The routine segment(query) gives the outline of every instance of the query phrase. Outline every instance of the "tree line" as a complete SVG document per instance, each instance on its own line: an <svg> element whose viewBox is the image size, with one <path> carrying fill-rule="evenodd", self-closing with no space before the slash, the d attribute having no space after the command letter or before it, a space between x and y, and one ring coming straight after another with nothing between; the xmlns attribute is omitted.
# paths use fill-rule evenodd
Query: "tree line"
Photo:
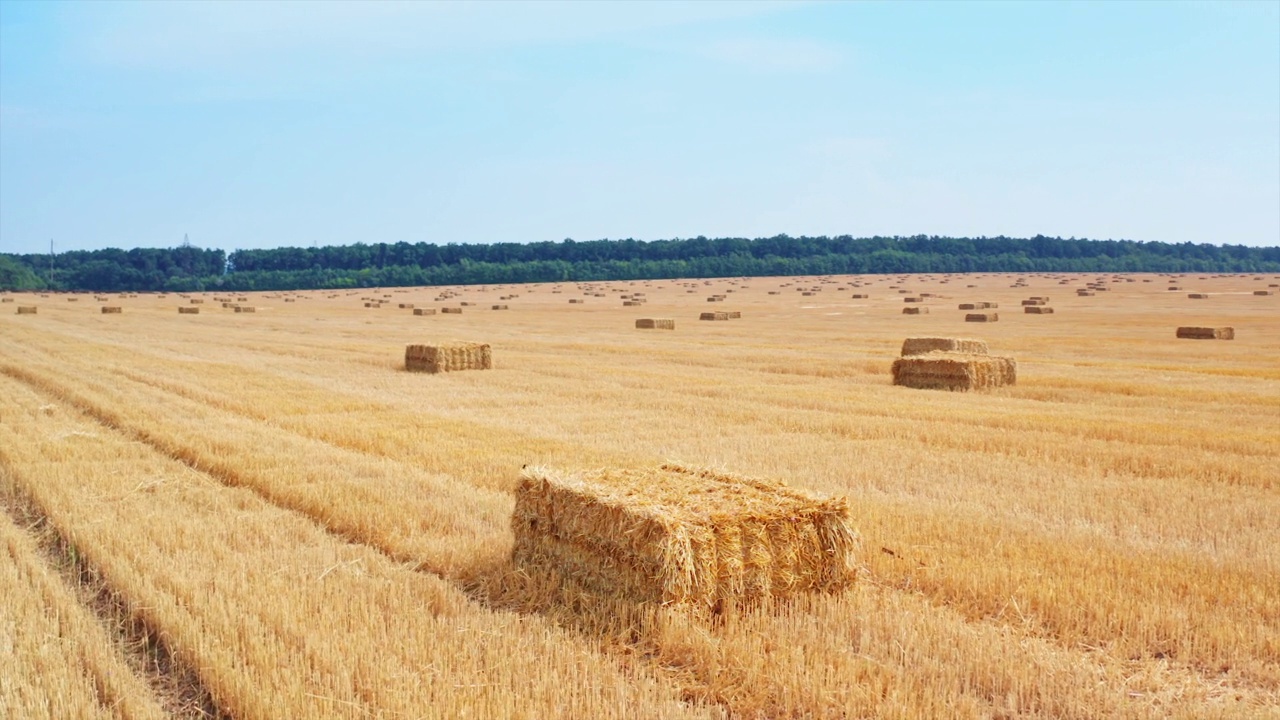
<svg viewBox="0 0 1280 720"><path fill-rule="evenodd" d="M782 235L766 238L696 238L649 241L613 240L478 244L385 243L225 251L186 246L167 249L73 251L59 254L0 255L0 288L100 291L288 290L429 285L825 274L988 272L1280 272L1280 247L1097 240L1037 236L1030 238L993 237L963 238L928 236L855 238L851 236L795 237Z"/></svg>

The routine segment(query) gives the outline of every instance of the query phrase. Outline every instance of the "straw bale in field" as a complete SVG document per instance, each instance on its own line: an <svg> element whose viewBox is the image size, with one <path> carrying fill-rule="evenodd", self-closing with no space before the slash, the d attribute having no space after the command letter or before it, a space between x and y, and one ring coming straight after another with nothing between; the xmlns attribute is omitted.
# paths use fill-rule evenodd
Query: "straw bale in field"
<svg viewBox="0 0 1280 720"><path fill-rule="evenodd" d="M1191 293L1187 295L1189 299L1207 299L1210 295L1203 293Z"/></svg>
<svg viewBox="0 0 1280 720"><path fill-rule="evenodd" d="M236 313L256 313L256 306L245 306L237 305L234 309Z"/></svg>
<svg viewBox="0 0 1280 720"><path fill-rule="evenodd" d="M570 299L568 300L569 304L583 304L584 301L581 299Z"/></svg>
<svg viewBox="0 0 1280 720"><path fill-rule="evenodd" d="M956 352L966 354L988 355L988 347L985 341L976 339L960 338L928 337L920 337L918 338L909 338L904 341L901 352L903 357L925 354L931 352Z"/></svg>
<svg viewBox="0 0 1280 720"><path fill-rule="evenodd" d="M700 320L713 321L727 321L730 315L726 312L704 312L700 314Z"/></svg>
<svg viewBox="0 0 1280 720"><path fill-rule="evenodd" d="M727 314L729 319L741 319L741 311L728 311Z"/></svg>
<svg viewBox="0 0 1280 720"><path fill-rule="evenodd" d="M958 310L973 310L977 309L976 304L974 303L962 303L958 305Z"/></svg>
<svg viewBox="0 0 1280 720"><path fill-rule="evenodd" d="M851 299L868 299L870 295L866 294L853 294Z"/></svg>
<svg viewBox="0 0 1280 720"><path fill-rule="evenodd" d="M1030 306L1041 306L1047 304L1047 301L1037 298L1034 298L1021 301L1021 305L1025 307Z"/></svg>
<svg viewBox="0 0 1280 720"><path fill-rule="evenodd" d="M505 304L496 304L492 306L491 310L508 310L509 306Z"/></svg>
<svg viewBox="0 0 1280 720"><path fill-rule="evenodd" d="M477 369L492 369L491 349L489 343L461 342L451 342L429 345L410 345L405 348L405 370L433 373Z"/></svg>
<svg viewBox="0 0 1280 720"><path fill-rule="evenodd" d="M638 329L662 329L675 330L675 325L674 319L662 318L643 318L635 320L635 327Z"/></svg>
<svg viewBox="0 0 1280 720"><path fill-rule="evenodd" d="M622 303L624 307L639 306L643 304L639 301L631 300L627 300Z"/></svg>
<svg viewBox="0 0 1280 720"><path fill-rule="evenodd" d="M37 314L37 306L18 306L16 309L16 314L22 315L27 314L32 315Z"/></svg>
<svg viewBox="0 0 1280 720"><path fill-rule="evenodd" d="M179 307L178 310L179 314L199 314L201 308L195 307Z"/></svg>
<svg viewBox="0 0 1280 720"><path fill-rule="evenodd" d="M965 317L965 322L994 322L998 321L998 313L968 313Z"/></svg>
<svg viewBox="0 0 1280 720"><path fill-rule="evenodd" d="M414 309L414 303L399 303L398 305L399 309Z"/></svg>
<svg viewBox="0 0 1280 720"><path fill-rule="evenodd" d="M122 306L103 306L100 308L101 314L122 314Z"/></svg>
<svg viewBox="0 0 1280 720"><path fill-rule="evenodd" d="M913 306L911 307L905 307L901 310L903 314L929 314L929 307L925 306Z"/></svg>
<svg viewBox="0 0 1280 720"><path fill-rule="evenodd" d="M433 308L414 308L413 314L419 316L431 315L435 315L437 311Z"/></svg>
<svg viewBox="0 0 1280 720"><path fill-rule="evenodd" d="M962 391L1012 385L1016 383L1016 363L1013 358L986 355L948 352L933 352L896 359L892 366L893 384L920 389L941 389Z"/></svg>
<svg viewBox="0 0 1280 720"><path fill-rule="evenodd" d="M512 522L515 539L513 558L517 564L534 571L552 569L591 588L636 601L722 610L733 605L750 605L769 598L784 598L805 592L839 590L854 580L859 539L850 524L850 511L846 498L822 498L777 482L670 465L646 469L609 469L568 473L530 467L521 475Z"/></svg>
<svg viewBox="0 0 1280 720"><path fill-rule="evenodd" d="M203 299L192 298L188 300L190 304L201 304L205 303Z"/></svg>
<svg viewBox="0 0 1280 720"><path fill-rule="evenodd" d="M440 309L440 312L444 314L462 314L462 307L446 307Z"/></svg>
<svg viewBox="0 0 1280 720"><path fill-rule="evenodd" d="M1054 314L1054 308L1042 305L1030 305L1024 307L1024 313L1029 314Z"/></svg>
<svg viewBox="0 0 1280 720"><path fill-rule="evenodd" d="M1258 296L1262 296L1275 295L1274 291L1268 290L1254 290L1253 295Z"/></svg>
<svg viewBox="0 0 1280 720"><path fill-rule="evenodd" d="M906 296L908 297L903 297L903 303L919 303L923 301L923 297Z"/></svg>
<svg viewBox="0 0 1280 720"><path fill-rule="evenodd" d="M79 298L73 297L69 297L68 299L67 297L67 302L76 302L80 299Z"/></svg>
<svg viewBox="0 0 1280 720"><path fill-rule="evenodd" d="M1176 337L1184 339L1211 339L1234 340L1234 327L1199 327L1185 326L1177 328Z"/></svg>
<svg viewBox="0 0 1280 720"><path fill-rule="evenodd" d="M376 309L381 307L381 303L374 301L376 302L365 302L364 307L368 308L372 308Z"/></svg>

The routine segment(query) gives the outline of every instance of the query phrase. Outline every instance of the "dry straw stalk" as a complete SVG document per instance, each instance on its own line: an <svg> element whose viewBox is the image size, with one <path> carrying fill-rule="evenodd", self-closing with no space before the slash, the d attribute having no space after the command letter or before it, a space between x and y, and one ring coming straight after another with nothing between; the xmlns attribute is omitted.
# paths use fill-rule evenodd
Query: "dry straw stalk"
<svg viewBox="0 0 1280 720"><path fill-rule="evenodd" d="M515 562L535 572L555 571L594 589L637 602L686 605L713 611L811 591L835 591L854 580L858 538L851 526L849 506L845 498L821 498L777 482L671 465L642 469L611 469L566 473L543 468L526 469L517 490L513 520Z"/></svg>
<svg viewBox="0 0 1280 720"><path fill-rule="evenodd" d="M461 342L452 342L430 345L410 345L405 348L405 370L433 373L467 370L491 369L492 365L491 349L489 343Z"/></svg>

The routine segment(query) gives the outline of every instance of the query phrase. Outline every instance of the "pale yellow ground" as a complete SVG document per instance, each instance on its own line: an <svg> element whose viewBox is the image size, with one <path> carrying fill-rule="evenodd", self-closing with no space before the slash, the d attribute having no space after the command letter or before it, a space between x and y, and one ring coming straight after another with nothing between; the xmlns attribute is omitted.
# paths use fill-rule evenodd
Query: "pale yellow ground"
<svg viewBox="0 0 1280 720"><path fill-rule="evenodd" d="M0 306L0 486L31 500L194 669L221 709L236 717L688 717L1280 717L1280 295L1273 275L992 274L668 281L451 288L458 296L437 302L441 288L201 294L200 315L179 315L189 297L18 295ZM574 468L662 463L712 466L850 498L863 543L861 579L849 592L708 623L675 612L636 608L517 575L509 565L511 493L523 463ZM980 394L895 388L888 369L907 336L973 336L1018 361L1018 385ZM433 376L402 371L404 346L445 339L491 342L495 369ZM28 703L39 664L0 662L0 684ZM1178 325L1234 326L1235 341L1176 340ZM966 323L959 302L998 301L998 323ZM926 294L927 315L905 316L902 290ZM463 308L462 315L415 316L397 304ZM1020 300L1047 295L1054 315L1024 315ZM634 329L639 317L675 318L675 331ZM699 312L737 310L742 319L699 322ZM1074 290L1102 278L1109 289L1079 298ZM620 295L645 292L645 305L624 308ZM256 307L251 315L222 307L221 300ZM121 315L100 315L98 305L121 305ZM38 305L38 315L16 315L17 305Z"/></svg>

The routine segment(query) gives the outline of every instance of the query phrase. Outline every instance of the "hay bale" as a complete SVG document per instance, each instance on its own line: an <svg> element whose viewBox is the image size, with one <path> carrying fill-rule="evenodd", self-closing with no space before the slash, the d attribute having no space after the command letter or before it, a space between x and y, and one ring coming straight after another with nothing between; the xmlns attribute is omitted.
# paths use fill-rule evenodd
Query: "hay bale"
<svg viewBox="0 0 1280 720"><path fill-rule="evenodd" d="M414 303L399 303L398 306L399 309L414 309Z"/></svg>
<svg viewBox="0 0 1280 720"><path fill-rule="evenodd" d="M203 304L205 300L196 298L192 298L188 300L190 304Z"/></svg>
<svg viewBox="0 0 1280 720"><path fill-rule="evenodd" d="M662 329L675 330L675 323L674 319L658 318L642 318L635 321L635 327L638 329Z"/></svg>
<svg viewBox="0 0 1280 720"><path fill-rule="evenodd" d="M568 302L570 304L583 304L585 300L573 298L575 299L569 299Z"/></svg>
<svg viewBox="0 0 1280 720"><path fill-rule="evenodd" d="M492 306L491 310L507 310L509 309L508 305L504 304L496 304Z"/></svg>
<svg viewBox="0 0 1280 720"><path fill-rule="evenodd" d="M1270 290L1255 290L1252 295L1259 296L1264 296L1273 295L1276 293Z"/></svg>
<svg viewBox="0 0 1280 720"><path fill-rule="evenodd" d="M0 298L0 303L12 303L14 302L14 298L6 297L2 298Z"/></svg>
<svg viewBox="0 0 1280 720"><path fill-rule="evenodd" d="M409 371L436 373L463 370L491 369L492 365L490 344L486 343L464 342L453 342L430 345L410 345L405 348L405 369Z"/></svg>
<svg viewBox="0 0 1280 720"><path fill-rule="evenodd" d="M440 312L444 314L462 314L462 307L446 307L440 309Z"/></svg>
<svg viewBox="0 0 1280 720"><path fill-rule="evenodd" d="M929 308L926 306L913 306L911 307L905 307L902 309L902 313L912 315L925 314L929 314Z"/></svg>
<svg viewBox="0 0 1280 720"><path fill-rule="evenodd" d="M845 498L824 498L771 481L665 465L647 469L611 469L566 473L543 468L527 468L517 489L512 524L515 540L513 562L532 572L554 571L593 589L633 601L717 611L810 592L841 590L854 580L859 539L851 524L849 504Z"/></svg>
<svg viewBox="0 0 1280 720"><path fill-rule="evenodd" d="M1234 327L1201 327L1185 326L1177 328L1176 337L1183 339L1209 339L1234 340Z"/></svg>
<svg viewBox="0 0 1280 720"><path fill-rule="evenodd" d="M630 300L626 300L621 304L625 307L630 307L643 305L640 301Z"/></svg>
<svg viewBox="0 0 1280 720"><path fill-rule="evenodd" d="M201 308L195 307L179 307L178 310L179 314L199 314Z"/></svg>
<svg viewBox="0 0 1280 720"><path fill-rule="evenodd" d="M33 315L37 314L37 306L17 306L16 310L16 314L21 315Z"/></svg>
<svg viewBox="0 0 1280 720"><path fill-rule="evenodd" d="M918 303L923 302L923 297L913 297L909 296L907 297L903 297L903 303Z"/></svg>
<svg viewBox="0 0 1280 720"><path fill-rule="evenodd" d="M940 389L956 391L966 391L1016 384L1016 363L1013 358L986 355L945 352L932 352L895 359L892 366L893 384L920 389Z"/></svg>
<svg viewBox="0 0 1280 720"><path fill-rule="evenodd" d="M1024 306L1024 313L1029 314L1054 314L1054 308L1041 305Z"/></svg>
<svg viewBox="0 0 1280 720"><path fill-rule="evenodd" d="M252 306L245 306L237 305L234 309L236 313L256 313L256 307Z"/></svg>
<svg viewBox="0 0 1280 720"><path fill-rule="evenodd" d="M977 309L976 304L974 303L962 303L958 305L958 310L973 310Z"/></svg>
<svg viewBox="0 0 1280 720"><path fill-rule="evenodd" d="M918 338L909 338L904 341L901 352L902 357L920 355L932 352L954 352L966 354L983 355L988 354L988 347L985 341L976 339L933 337L920 337Z"/></svg>
<svg viewBox="0 0 1280 720"><path fill-rule="evenodd" d="M729 319L741 319L741 311L728 311L727 314Z"/></svg>
<svg viewBox="0 0 1280 720"><path fill-rule="evenodd" d="M1021 305L1025 307L1030 306L1042 306L1047 304L1047 301L1039 298L1034 298L1021 301Z"/></svg>
<svg viewBox="0 0 1280 720"><path fill-rule="evenodd" d="M1210 295L1203 293L1191 293L1187 295L1189 299L1208 299Z"/></svg>
<svg viewBox="0 0 1280 720"><path fill-rule="evenodd" d="M436 315L436 309L432 308L415 308L412 313L417 316Z"/></svg>
<svg viewBox="0 0 1280 720"><path fill-rule="evenodd" d="M100 308L101 314L122 314L122 306L103 306Z"/></svg>
<svg viewBox="0 0 1280 720"><path fill-rule="evenodd" d="M968 313L965 317L965 322L994 322L998 321L998 313Z"/></svg>
<svg viewBox="0 0 1280 720"><path fill-rule="evenodd" d="M868 299L870 295L866 294L853 294L851 299Z"/></svg>
<svg viewBox="0 0 1280 720"><path fill-rule="evenodd" d="M706 321L727 321L730 315L726 312L703 312L698 319Z"/></svg>

